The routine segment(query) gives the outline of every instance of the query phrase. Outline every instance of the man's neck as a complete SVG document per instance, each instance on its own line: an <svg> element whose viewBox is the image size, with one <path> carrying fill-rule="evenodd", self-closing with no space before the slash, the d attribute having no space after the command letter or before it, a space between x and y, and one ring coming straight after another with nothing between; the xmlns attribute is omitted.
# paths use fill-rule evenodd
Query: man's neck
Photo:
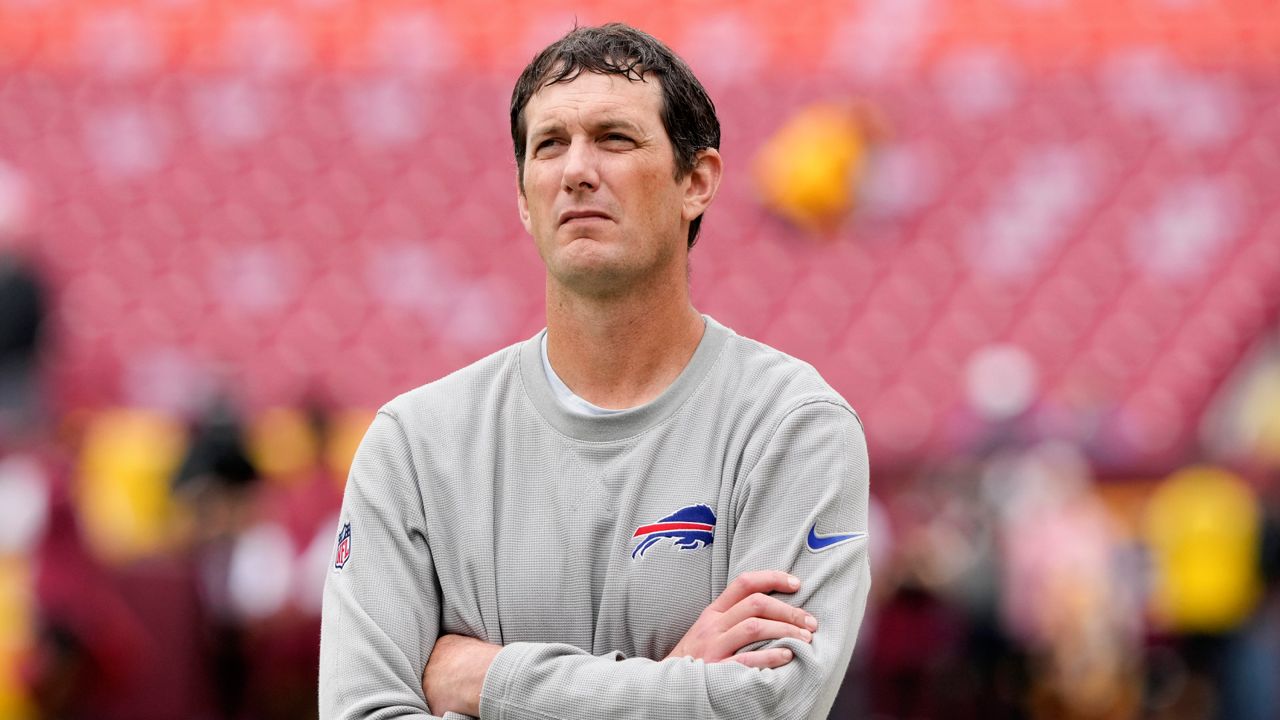
<svg viewBox="0 0 1280 720"><path fill-rule="evenodd" d="M599 407L613 409L637 407L655 399L677 378L696 350L705 328L704 320L690 303L686 286L673 293L639 293L635 295L606 298L584 297L554 285L549 277L547 298L548 356L556 374L576 395Z"/></svg>

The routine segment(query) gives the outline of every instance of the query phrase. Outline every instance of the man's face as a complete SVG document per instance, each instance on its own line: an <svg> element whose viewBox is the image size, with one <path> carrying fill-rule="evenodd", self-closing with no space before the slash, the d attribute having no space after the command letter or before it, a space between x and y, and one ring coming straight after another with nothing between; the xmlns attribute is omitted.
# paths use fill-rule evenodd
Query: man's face
<svg viewBox="0 0 1280 720"><path fill-rule="evenodd" d="M517 198L521 217L553 279L567 287L593 295L617 293L678 263L674 276L685 277L689 177L676 181L673 149L660 117L662 98L658 80L634 82L623 77L583 71L574 81L550 85L533 94L524 111L527 129L523 189Z"/></svg>

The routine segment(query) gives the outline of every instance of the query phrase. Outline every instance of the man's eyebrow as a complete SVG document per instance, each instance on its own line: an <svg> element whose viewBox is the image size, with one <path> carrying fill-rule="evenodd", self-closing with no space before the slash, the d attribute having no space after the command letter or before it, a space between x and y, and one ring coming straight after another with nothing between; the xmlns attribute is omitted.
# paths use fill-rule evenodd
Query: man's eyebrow
<svg viewBox="0 0 1280 720"><path fill-rule="evenodd" d="M627 119L614 117L608 117L589 122L588 126L593 132L598 133L616 130L625 130L639 135L642 131L639 126ZM529 133L530 138L544 136L564 132L565 126L563 122L556 120L550 120L542 124L534 126Z"/></svg>
<svg viewBox="0 0 1280 720"><path fill-rule="evenodd" d="M639 133L640 129L637 125L630 121L622 118L606 118L592 124L593 129L598 132L614 130L626 130L635 133Z"/></svg>
<svg viewBox="0 0 1280 720"><path fill-rule="evenodd" d="M539 125L534 126L530 131L530 137L550 134L562 131L564 127L563 122L557 121L548 121Z"/></svg>

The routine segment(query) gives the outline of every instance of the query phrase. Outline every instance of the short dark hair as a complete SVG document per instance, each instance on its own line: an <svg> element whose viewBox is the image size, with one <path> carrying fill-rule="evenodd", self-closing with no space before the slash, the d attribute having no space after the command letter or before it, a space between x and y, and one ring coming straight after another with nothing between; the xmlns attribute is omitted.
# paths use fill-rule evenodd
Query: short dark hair
<svg viewBox="0 0 1280 720"><path fill-rule="evenodd" d="M719 149L720 124L712 101L687 64L663 43L647 33L621 23L611 23L598 27L577 27L538 54L522 72L513 91L510 110L511 129L520 186L523 192L523 170L527 129L523 113L531 97L544 86L575 80L584 70L605 75L620 75L631 81L644 81L647 74L658 78L662 94L661 120L673 146L677 180L684 178L696 167L699 152L710 148ZM688 246L693 247L700 230L700 216L690 223Z"/></svg>

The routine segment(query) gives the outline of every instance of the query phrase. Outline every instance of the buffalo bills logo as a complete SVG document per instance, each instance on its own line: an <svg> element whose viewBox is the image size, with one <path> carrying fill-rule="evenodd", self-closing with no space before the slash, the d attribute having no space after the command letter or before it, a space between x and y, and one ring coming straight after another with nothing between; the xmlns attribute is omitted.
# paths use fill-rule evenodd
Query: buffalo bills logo
<svg viewBox="0 0 1280 720"><path fill-rule="evenodd" d="M338 541L334 564L334 569L339 570L343 568L351 556L351 526L349 522L343 525L338 537Z"/></svg>
<svg viewBox="0 0 1280 720"><path fill-rule="evenodd" d="M664 538L672 538L676 547L685 550L695 549L713 544L716 517L711 508L704 504L697 504L684 507L656 522L638 527L632 538L643 538L632 554L633 559L642 556L646 550Z"/></svg>

